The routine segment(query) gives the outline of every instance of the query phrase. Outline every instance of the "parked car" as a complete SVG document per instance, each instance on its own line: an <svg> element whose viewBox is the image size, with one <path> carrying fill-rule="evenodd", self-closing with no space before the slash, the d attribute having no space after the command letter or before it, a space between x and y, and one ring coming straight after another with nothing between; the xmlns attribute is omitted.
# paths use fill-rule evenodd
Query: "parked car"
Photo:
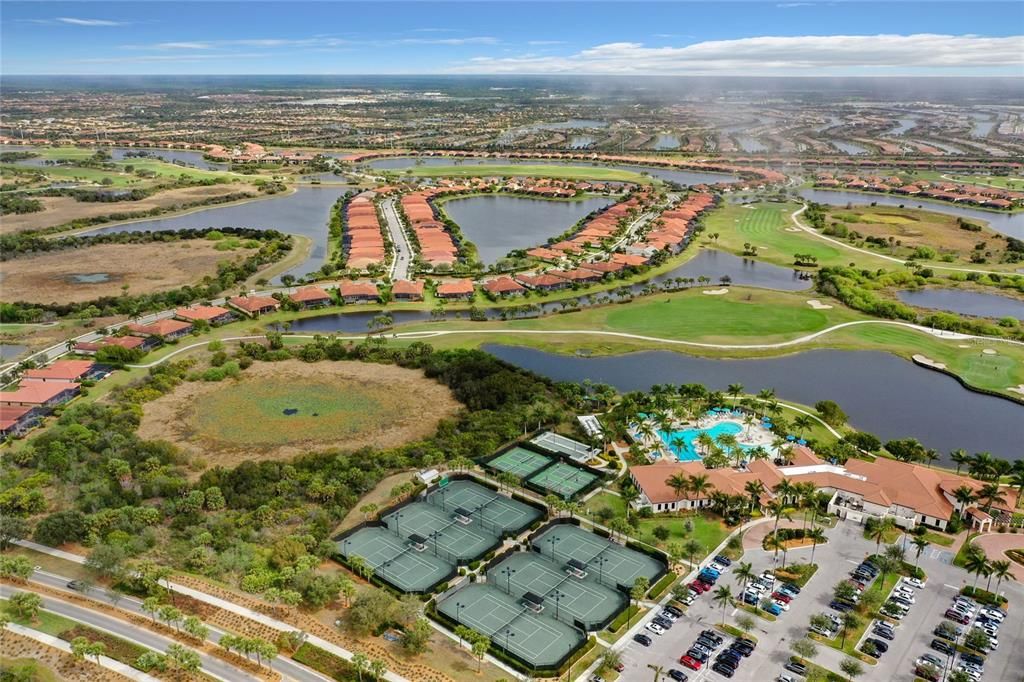
<svg viewBox="0 0 1024 682"><path fill-rule="evenodd" d="M662 635L665 633L665 629L658 624L654 622L648 622L644 628L658 635Z"/></svg>
<svg viewBox="0 0 1024 682"><path fill-rule="evenodd" d="M791 660L785 664L784 668L801 676L805 677L807 673L807 669L806 665L797 661Z"/></svg>
<svg viewBox="0 0 1024 682"><path fill-rule="evenodd" d="M966 625L971 619L965 614L955 610L950 609L945 612L944 616L949 619L959 624Z"/></svg>
<svg viewBox="0 0 1024 682"><path fill-rule="evenodd" d="M842 612L850 611L855 607L851 604L850 604L836 600L832 600L829 605L832 609Z"/></svg>
<svg viewBox="0 0 1024 682"><path fill-rule="evenodd" d="M910 585L915 588L920 589L924 588L926 584L925 582L915 577L903 577L903 582Z"/></svg>
<svg viewBox="0 0 1024 682"><path fill-rule="evenodd" d="M731 566L732 562L733 561L723 555L719 554L714 557L714 561L725 566Z"/></svg>
<svg viewBox="0 0 1024 682"><path fill-rule="evenodd" d="M764 610L769 613L775 616L779 616L782 614L783 610L777 602L771 602Z"/></svg>
<svg viewBox="0 0 1024 682"><path fill-rule="evenodd" d="M650 647L653 641L649 636L639 633L633 636L633 641L634 641L646 647Z"/></svg>
<svg viewBox="0 0 1024 682"><path fill-rule="evenodd" d="M837 631L815 625L810 626L811 631L830 639L834 637Z"/></svg>
<svg viewBox="0 0 1024 682"><path fill-rule="evenodd" d="M930 682L939 682L941 673L941 669L933 666L917 665L915 667L914 674L918 677L927 680Z"/></svg>
<svg viewBox="0 0 1024 682"><path fill-rule="evenodd" d="M681 671L677 669L671 669L667 672L669 677L677 682L687 682L688 677Z"/></svg>
<svg viewBox="0 0 1024 682"><path fill-rule="evenodd" d="M796 594L800 594L801 588L793 583L787 582L782 584L782 588L792 592Z"/></svg>
<svg viewBox="0 0 1024 682"><path fill-rule="evenodd" d="M657 615L671 622L678 620L678 616L665 608Z"/></svg>
<svg viewBox="0 0 1024 682"><path fill-rule="evenodd" d="M756 606L760 602L760 597L757 593L747 592L743 592L743 599L744 603Z"/></svg>
<svg viewBox="0 0 1024 682"><path fill-rule="evenodd" d="M792 601L791 597L780 592L778 590L772 594L772 598L777 601L780 601L788 604Z"/></svg>
<svg viewBox="0 0 1024 682"><path fill-rule="evenodd" d="M945 665L945 661L930 653L924 653L915 663L915 665L920 666L926 664L935 666L941 669Z"/></svg>
<svg viewBox="0 0 1024 682"><path fill-rule="evenodd" d="M870 643L875 646L876 649L883 653L887 652L890 646L885 642L876 638L867 638L865 641Z"/></svg>
<svg viewBox="0 0 1024 682"><path fill-rule="evenodd" d="M751 640L743 638L735 640L731 646L730 644L730 649L740 652L745 657L749 656L756 648L756 644Z"/></svg>
<svg viewBox="0 0 1024 682"><path fill-rule="evenodd" d="M981 657L974 654L967 653L961 653L960 657L963 662L983 668L985 660Z"/></svg>
<svg viewBox="0 0 1024 682"><path fill-rule="evenodd" d="M735 667L730 666L723 662L715 662L712 666L712 670L727 678L732 678L736 671Z"/></svg>
<svg viewBox="0 0 1024 682"><path fill-rule="evenodd" d="M949 642L943 639L936 638L932 640L930 645L932 649L948 655L955 655L956 651L955 647Z"/></svg>
<svg viewBox="0 0 1024 682"><path fill-rule="evenodd" d="M892 630L881 629L876 626L876 627L872 629L872 633L882 638L890 641L894 640L895 634Z"/></svg>
<svg viewBox="0 0 1024 682"><path fill-rule="evenodd" d="M686 667L692 670L696 671L700 670L703 666L703 662L700 661L687 655L680 658L680 663Z"/></svg>
<svg viewBox="0 0 1024 682"><path fill-rule="evenodd" d="M698 650L694 648L692 648L686 652L686 656L695 659L703 664L707 662L710 657L709 657L707 653Z"/></svg>
<svg viewBox="0 0 1024 682"><path fill-rule="evenodd" d="M671 605L667 605L664 610L669 612L677 618L681 617L685 614L683 611Z"/></svg>
<svg viewBox="0 0 1024 682"><path fill-rule="evenodd" d="M651 622L659 626L665 630L671 629L673 623L667 619L663 618L659 615L654 617Z"/></svg>
<svg viewBox="0 0 1024 682"><path fill-rule="evenodd" d="M724 640L724 638L716 632L710 629L706 629L700 632L700 636L716 642L716 647L721 644Z"/></svg>

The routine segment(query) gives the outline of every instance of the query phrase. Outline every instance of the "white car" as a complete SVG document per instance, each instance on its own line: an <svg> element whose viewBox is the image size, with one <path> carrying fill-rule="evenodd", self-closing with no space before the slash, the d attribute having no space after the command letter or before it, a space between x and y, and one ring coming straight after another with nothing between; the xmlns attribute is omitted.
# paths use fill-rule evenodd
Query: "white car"
<svg viewBox="0 0 1024 682"><path fill-rule="evenodd" d="M926 583L918 578L910 577L903 577L903 582L912 586L918 589L921 589L925 587Z"/></svg>
<svg viewBox="0 0 1024 682"><path fill-rule="evenodd" d="M766 586L760 583L754 582L749 585L747 589L752 590L758 593L765 593L768 589Z"/></svg>
<svg viewBox="0 0 1024 682"><path fill-rule="evenodd" d="M974 626L981 630L991 637L995 637L998 633L998 628L989 624L977 624Z"/></svg>
<svg viewBox="0 0 1024 682"><path fill-rule="evenodd" d="M973 680L978 681L982 679L982 675L983 674L974 669L961 665L955 669L969 676Z"/></svg>
<svg viewBox="0 0 1024 682"><path fill-rule="evenodd" d="M725 566L714 561L710 566L710 568L716 571L720 574L724 574L729 568Z"/></svg>
<svg viewBox="0 0 1024 682"><path fill-rule="evenodd" d="M772 600L772 603L776 605L784 611L789 611L789 605L784 602L780 600Z"/></svg>
<svg viewBox="0 0 1024 682"><path fill-rule="evenodd" d="M830 639L834 637L836 633L832 630L825 628L820 627L816 625L812 625L810 629L814 632L825 637Z"/></svg>
<svg viewBox="0 0 1024 682"><path fill-rule="evenodd" d="M646 624L645 629L646 629L658 635L663 635L666 630L656 623L651 622Z"/></svg>
<svg viewBox="0 0 1024 682"><path fill-rule="evenodd" d="M980 613L993 620L997 622L1002 623L1006 616L1006 614L1000 610L988 607L990 608L983 608Z"/></svg>
<svg viewBox="0 0 1024 682"><path fill-rule="evenodd" d="M659 616L671 622L675 622L679 619L675 615L668 611L662 611Z"/></svg>
<svg viewBox="0 0 1024 682"><path fill-rule="evenodd" d="M892 597L898 600L902 600L912 605L914 604L916 600L912 594L903 592L894 592Z"/></svg>
<svg viewBox="0 0 1024 682"><path fill-rule="evenodd" d="M692 605L694 601L696 596L693 592L689 592L686 596L679 600L682 603L687 606Z"/></svg>

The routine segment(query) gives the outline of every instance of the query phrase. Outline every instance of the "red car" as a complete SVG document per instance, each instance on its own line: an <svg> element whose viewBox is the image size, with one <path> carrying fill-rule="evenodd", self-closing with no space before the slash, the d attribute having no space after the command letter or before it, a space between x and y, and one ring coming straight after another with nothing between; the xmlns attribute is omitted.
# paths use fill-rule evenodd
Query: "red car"
<svg viewBox="0 0 1024 682"><path fill-rule="evenodd" d="M783 602L787 604L791 603L791 597L790 597L779 592L775 592L772 594L772 598Z"/></svg>
<svg viewBox="0 0 1024 682"><path fill-rule="evenodd" d="M693 658L688 655L683 655L679 660L681 664L690 669L696 671L702 669L703 663Z"/></svg>
<svg viewBox="0 0 1024 682"><path fill-rule="evenodd" d="M958 623L966 625L970 619L965 615L961 613L951 609L950 609L945 612L945 617Z"/></svg>
<svg viewBox="0 0 1024 682"><path fill-rule="evenodd" d="M693 581L690 585L699 595L711 588L709 586L699 581Z"/></svg>

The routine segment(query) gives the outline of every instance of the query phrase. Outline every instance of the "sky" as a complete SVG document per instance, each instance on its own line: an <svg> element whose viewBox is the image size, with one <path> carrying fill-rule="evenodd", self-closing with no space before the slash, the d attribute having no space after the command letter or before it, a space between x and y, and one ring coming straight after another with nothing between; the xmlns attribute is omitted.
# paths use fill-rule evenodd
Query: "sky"
<svg viewBox="0 0 1024 682"><path fill-rule="evenodd" d="M868 3L851 1L813 2L562 2L289 2L258 1L4 2L0 19L0 63L5 74L527 74L883 76L1024 76L1024 2L954 1Z"/></svg>

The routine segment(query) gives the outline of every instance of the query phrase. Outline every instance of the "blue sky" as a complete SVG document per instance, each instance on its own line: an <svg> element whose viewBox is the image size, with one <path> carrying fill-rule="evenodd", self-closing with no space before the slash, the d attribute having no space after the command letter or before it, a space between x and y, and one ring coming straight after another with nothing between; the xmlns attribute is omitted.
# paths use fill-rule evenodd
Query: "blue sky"
<svg viewBox="0 0 1024 682"><path fill-rule="evenodd" d="M158 2L137 0L133 2L3 2L0 53L7 74L273 74L564 73L772 75L1024 75L1024 3L948 2L720 2L716 3L552 2Z"/></svg>

